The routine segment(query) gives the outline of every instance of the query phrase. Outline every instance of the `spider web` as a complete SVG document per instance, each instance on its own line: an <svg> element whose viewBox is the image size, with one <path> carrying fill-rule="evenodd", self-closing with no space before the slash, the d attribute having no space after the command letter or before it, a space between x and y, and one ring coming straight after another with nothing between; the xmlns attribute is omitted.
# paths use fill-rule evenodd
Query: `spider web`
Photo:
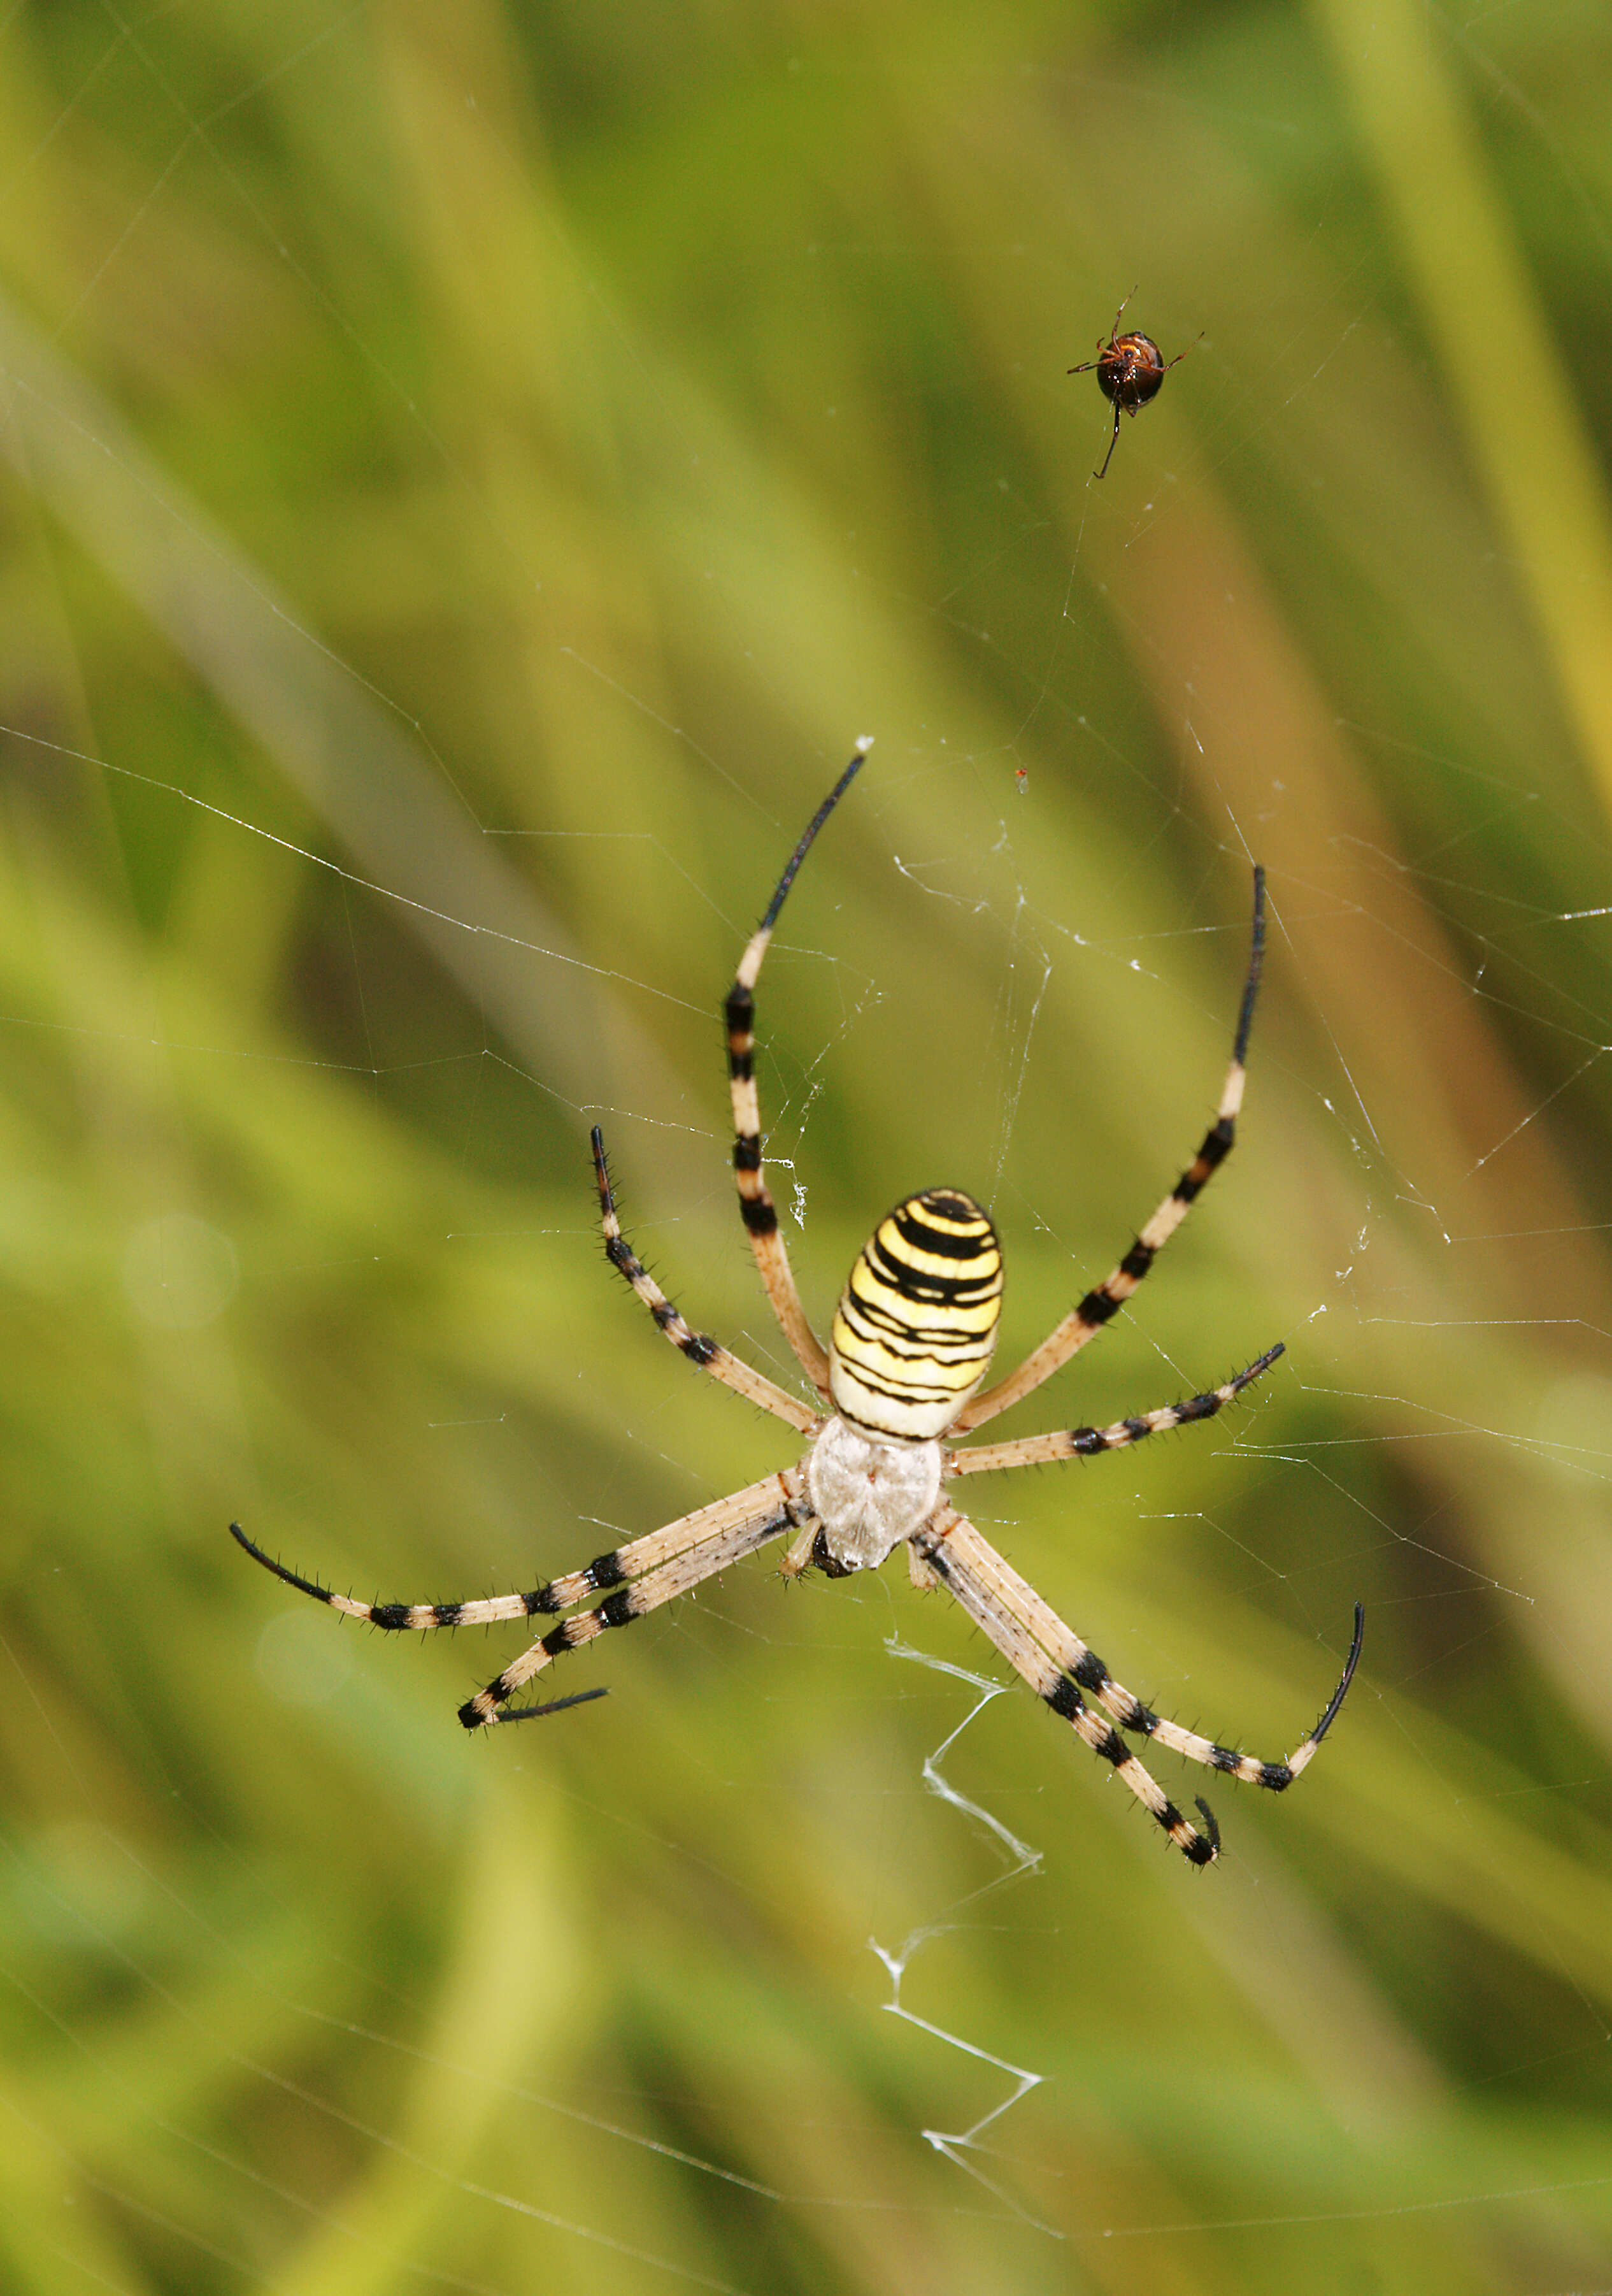
<svg viewBox="0 0 1612 2296"><path fill-rule="evenodd" d="M1483 20L1321 0L1310 12L1103 20L701 20L501 10L14 11L5 20L0 440L6 458L5 871L8 1413L5 2271L18 2289L850 2289L1076 2287L1610 2290L1608 1538L1611 702L1605 25L1546 0ZM1283 1362L1224 1420L1084 1466L968 1484L972 1519L1162 1712L1280 1757L1319 1711L1364 1600L1367 1654L1338 1729L1290 1797L1157 1768L1175 1798L1210 1792L1226 1855L1197 1876L947 1606L904 1576L782 1588L762 1561L567 1662L609 1701L472 1745L451 1718L518 1638L365 1637L250 1573L224 1533L233 1514L299 1569L390 1600L526 1587L788 1461L795 1439L691 1377L599 1263L585 1137L604 1126L631 1234L691 1320L790 1381L734 1216L716 1003L781 861L865 725L877 746L796 887L757 994L768 1169L817 1326L873 1217L911 1188L955 1183L992 1203L1007 1250L1010 1361L1108 1268L1192 1151L1224 1071L1258 858L1272 922L1239 1150L1125 1316L1002 1431L1113 1419L1215 1383L1281 1338ZM1126 318L1187 357L1092 483L1110 418L1081 360L1133 281Z"/></svg>

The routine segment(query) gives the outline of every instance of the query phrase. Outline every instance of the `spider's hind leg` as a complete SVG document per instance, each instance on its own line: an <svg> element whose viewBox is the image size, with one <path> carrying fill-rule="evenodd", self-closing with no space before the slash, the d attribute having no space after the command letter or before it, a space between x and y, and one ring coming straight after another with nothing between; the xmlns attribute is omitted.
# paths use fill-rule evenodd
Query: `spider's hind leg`
<svg viewBox="0 0 1612 2296"><path fill-rule="evenodd" d="M1101 1332L1133 1295L1208 1182L1232 1152L1245 1086L1248 1047L1263 964L1265 931L1264 871L1256 865L1250 951L1230 1062L1215 1118L1191 1161L1109 1275L1093 1288L1016 1370L975 1396L961 1411L951 1431L959 1435L1002 1412L1035 1389Z"/></svg>
<svg viewBox="0 0 1612 2296"><path fill-rule="evenodd" d="M727 1038L732 1110L734 1130L733 1165L741 1213L754 1259L776 1319L807 1377L823 1396L828 1392L828 1357L805 1316L764 1169L759 1101L755 1075L755 988L777 920L797 875L817 835L864 761L871 741L865 737L858 742L851 760L803 833L741 957L735 977L724 1000L723 1017Z"/></svg>
<svg viewBox="0 0 1612 2296"><path fill-rule="evenodd" d="M695 1332L655 1281L625 1234L620 1223L601 1128L594 1127L590 1136L607 1258L647 1308L657 1327L687 1359L749 1400L804 1433L815 1431L820 1415L708 1335Z"/></svg>

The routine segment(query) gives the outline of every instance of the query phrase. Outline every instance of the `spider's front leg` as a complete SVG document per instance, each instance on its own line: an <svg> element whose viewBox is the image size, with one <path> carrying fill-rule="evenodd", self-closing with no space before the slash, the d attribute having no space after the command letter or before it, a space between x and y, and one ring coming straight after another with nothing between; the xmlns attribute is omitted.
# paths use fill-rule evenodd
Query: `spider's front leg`
<svg viewBox="0 0 1612 2296"><path fill-rule="evenodd" d="M703 1582L798 1524L801 1514L788 1494L790 1479L776 1475L651 1537L660 1545L666 1559L634 1578L624 1566L618 1588L595 1608L560 1622L459 1709L458 1718L467 1730L533 1718L551 1710L544 1706L507 1710L507 1701L555 1659L611 1629L626 1626ZM754 1501L764 1491L776 1502L782 1486L782 1504L755 1513ZM689 1538L690 1524L706 1526L696 1544Z"/></svg>
<svg viewBox="0 0 1612 2296"><path fill-rule="evenodd" d="M503 1710L507 1699L560 1655L667 1602L770 1539L798 1526L812 1513L800 1470L772 1474L527 1592L450 1603L415 1604L361 1603L294 1572L258 1547L236 1523L231 1534L252 1558L283 1583L342 1613L387 1631L421 1631L553 1616L573 1610L593 1594L606 1593L603 1603L557 1624L458 1710L466 1729L480 1729L496 1722L536 1718L606 1694L600 1687L511 1714Z"/></svg>
<svg viewBox="0 0 1612 2296"><path fill-rule="evenodd" d="M945 1504L912 1539L923 1565L941 1581L1025 1680L1117 1775L1191 1863L1213 1863L1221 1848L1218 1827L1204 1802L1197 1802L1207 1829L1202 1833L1187 1820L1126 1744L1122 1729L1153 1740L1174 1752L1245 1783L1282 1792L1306 1767L1336 1718L1354 1675L1363 1639L1363 1608L1356 1603L1353 1641L1341 1678L1317 1723L1286 1761L1270 1764L1207 1739L1157 1715L1115 1680L1104 1664L968 1521Z"/></svg>
<svg viewBox="0 0 1612 2296"><path fill-rule="evenodd" d="M463 1603L423 1604L371 1604L339 1594L290 1570L256 1544L236 1522L230 1523L231 1535L250 1557L286 1585L317 1600L341 1614L356 1618L384 1631L424 1631L435 1628L488 1623L565 1607L562 1598L576 1602L596 1583L586 1571L572 1575L576 1591L565 1596L568 1581L557 1580L525 1594ZM607 1688L602 1686L572 1693L530 1710L534 1716L554 1713L608 1694Z"/></svg>

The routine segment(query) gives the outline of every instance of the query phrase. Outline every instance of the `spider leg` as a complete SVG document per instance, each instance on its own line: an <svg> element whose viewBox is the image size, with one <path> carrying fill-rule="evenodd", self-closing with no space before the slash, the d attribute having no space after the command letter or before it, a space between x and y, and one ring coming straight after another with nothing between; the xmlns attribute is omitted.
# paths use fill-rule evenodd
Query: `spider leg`
<svg viewBox="0 0 1612 2296"><path fill-rule="evenodd" d="M944 1505L912 1541L926 1563L1014 1669L1093 1751L1103 1757L1186 1857L1197 1866L1213 1862L1219 1850L1218 1829L1206 1812L1208 1830L1200 1833L1174 1804L1126 1744L1113 1723L1092 1710L1045 1642L1074 1641L1049 1611L1056 1636L1037 1632L1039 1599L963 1519Z"/></svg>
<svg viewBox="0 0 1612 2296"><path fill-rule="evenodd" d="M1100 339L1098 344L1099 358L1067 371L1069 374L1089 371L1101 364L1101 357L1109 352L1118 340L1119 322L1129 302L1137 291L1134 286L1124 299L1117 311L1107 340Z"/></svg>
<svg viewBox="0 0 1612 2296"><path fill-rule="evenodd" d="M368 1603L339 1594L294 1572L265 1552L234 1522L229 1527L239 1546L281 1581L339 1611L388 1631L423 1631L438 1628L485 1625L541 1615L554 1615L574 1607L592 1594L620 1587L701 1550L732 1529L776 1516L779 1530L794 1522L794 1476L773 1474L620 1547L603 1553L585 1567L525 1592L462 1602L429 1604ZM528 1669L524 1680L569 1644L559 1643ZM473 1701L462 1712L462 1718L477 1708L471 1727L498 1716L483 1714ZM691 1583L724 1564L717 1560L701 1566Z"/></svg>
<svg viewBox="0 0 1612 2296"><path fill-rule="evenodd" d="M1130 1447L1150 1435L1215 1416L1261 1375L1286 1351L1279 1342L1253 1364L1215 1390L1198 1394L1177 1404L1125 1419L1101 1430L1086 1426L957 1451L950 1455L945 1472L949 1477L1052 1463Z"/></svg>
<svg viewBox="0 0 1612 2296"><path fill-rule="evenodd" d="M756 1263L775 1316L810 1382L823 1394L828 1392L828 1357L805 1316L763 1169L759 1103L754 1072L755 986L779 914L797 874L817 834L864 761L870 743L864 740L803 834L743 955L724 1004L728 1048L734 1138L733 1160L741 1212Z"/></svg>
<svg viewBox="0 0 1612 2296"><path fill-rule="evenodd" d="M489 1624L564 1607L561 1601L549 1599L568 1582L560 1580L531 1591L461 1603L427 1604L370 1603L340 1594L289 1569L257 1545L236 1521L230 1523L230 1533L249 1555L281 1581L337 1611L385 1630L424 1630L442 1627ZM585 1572L574 1575L579 1579L588 1578Z"/></svg>
<svg viewBox="0 0 1612 2296"><path fill-rule="evenodd" d="M912 1541L929 1570L941 1580L1015 1669L1093 1751L1106 1759L1191 1863L1205 1865L1218 1856L1221 1839L1211 1812L1199 1801L1207 1831L1201 1833L1183 1816L1124 1741L1122 1728L1152 1739L1170 1751L1245 1782L1281 1792L1305 1769L1338 1712L1358 1662L1363 1635L1363 1609L1356 1604L1353 1642L1340 1682L1313 1728L1286 1762L1266 1763L1215 1743L1156 1715L1114 1679L1102 1662L981 1537L970 1522L944 1505Z"/></svg>
<svg viewBox="0 0 1612 2296"><path fill-rule="evenodd" d="M1097 358L1083 363L1066 371L1068 375L1092 371L1101 364L1103 359L1115 347L1118 340L1119 323L1125 309L1136 291L1133 287L1117 309L1107 339L1099 339L1096 346L1099 355Z"/></svg>
<svg viewBox="0 0 1612 2296"><path fill-rule="evenodd" d="M1206 1134L1194 1160L1151 1217L1123 1259L1013 1373L977 1396L960 1414L952 1431L960 1434L1003 1411L1039 1386L1101 1330L1136 1290L1214 1174L1232 1151L1246 1081L1246 1055L1262 966L1264 939L1264 871L1256 866L1250 956L1231 1062L1214 1123Z"/></svg>
<svg viewBox="0 0 1612 2296"><path fill-rule="evenodd" d="M604 1603L563 1621L533 1644L459 1710L459 1719L467 1730L535 1718L552 1710L552 1704L502 1711L506 1701L557 1657L615 1628L623 1627L686 1592L801 1522L811 1513L807 1504L796 1505L786 1496L781 1504L761 1513L747 1512L693 1545L683 1545L659 1564L609 1595ZM659 1537L685 1529L689 1518ZM717 1503L725 1513L736 1502ZM736 1497L753 1498L754 1489ZM784 1479L767 1479L775 1487Z"/></svg>
<svg viewBox="0 0 1612 2296"><path fill-rule="evenodd" d="M437 1628L487 1625L536 1615L554 1614L573 1607L590 1594L609 1589L643 1573L743 1519L793 1497L793 1479L774 1473L618 1548L605 1552L585 1567L522 1593L438 1604L368 1603L336 1593L290 1570L252 1541L237 1522L230 1525L231 1535L251 1557L282 1581L338 1611L386 1631L423 1631Z"/></svg>
<svg viewBox="0 0 1612 2296"><path fill-rule="evenodd" d="M693 1363L732 1390L805 1433L813 1433L821 1423L819 1414L707 1335L695 1332L655 1282L623 1234L617 1210L600 1128L593 1128L592 1144L607 1257L648 1308L659 1330Z"/></svg>
<svg viewBox="0 0 1612 2296"><path fill-rule="evenodd" d="M1101 465L1093 474L1095 480L1100 480L1105 478L1119 433L1122 405L1117 398L1114 405L1114 420L1109 449Z"/></svg>

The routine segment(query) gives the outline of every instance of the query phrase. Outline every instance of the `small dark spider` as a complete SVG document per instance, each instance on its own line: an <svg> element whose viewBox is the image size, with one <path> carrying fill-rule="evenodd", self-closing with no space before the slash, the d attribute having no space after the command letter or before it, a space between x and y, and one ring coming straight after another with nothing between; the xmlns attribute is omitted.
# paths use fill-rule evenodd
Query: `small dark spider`
<svg viewBox="0 0 1612 2296"><path fill-rule="evenodd" d="M1117 312L1108 341L1099 343L1099 357L1066 371L1072 375L1095 368L1101 390L1114 405L1114 423L1109 450L1101 466L1093 475L1099 481L1105 476L1118 436L1121 413L1133 415L1157 395L1168 371L1188 355L1185 351L1166 363L1157 344L1142 332L1118 333L1118 322L1129 299L1128 295Z"/></svg>

